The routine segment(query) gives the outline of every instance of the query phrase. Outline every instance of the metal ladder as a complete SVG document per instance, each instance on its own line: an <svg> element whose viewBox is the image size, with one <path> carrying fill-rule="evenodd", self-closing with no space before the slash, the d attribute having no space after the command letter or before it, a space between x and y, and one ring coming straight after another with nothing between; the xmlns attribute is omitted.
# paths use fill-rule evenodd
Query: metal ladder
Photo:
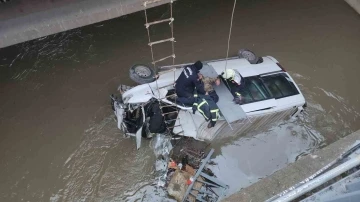
<svg viewBox="0 0 360 202"><path fill-rule="evenodd" d="M167 59L172 58L173 66L175 63L175 55L174 46L175 40L173 30L173 20L174 22L173 13L173 8L172 10L174 0L170 0L169 4L170 6L170 18L155 21L151 22L148 22L147 9L147 5L159 2L164 0L151 0L143 2L146 23L144 25L147 30L148 38L148 44L150 47L152 59L152 64L155 72L159 77L159 75L173 71L174 73L174 84L176 80L175 73L176 69L175 67L168 70L164 71L158 73L157 71L156 64ZM170 105L172 104L163 104L160 100L160 93L158 84L156 79L156 81L159 97L159 104L161 111L163 117L168 131L170 135L172 130L176 127L181 127L181 131L175 135L177 135L184 132L180 121L179 114L179 109L176 104ZM171 30L171 37L169 38L156 41L151 41L150 32L150 28L149 27L168 22ZM153 46L166 42L171 42L172 50L171 55L166 56L157 60L154 59ZM176 111L168 112L164 113L163 108L167 108L172 107L176 108ZM178 114L176 119L167 119L169 114L174 114ZM175 125L177 120L179 120L179 124ZM174 125L169 123L175 121ZM164 98L170 97L169 95ZM175 104L176 102L176 96L175 98Z"/></svg>
<svg viewBox="0 0 360 202"><path fill-rule="evenodd" d="M205 202L209 201L213 202L217 202L223 199L228 189L228 185L226 185L214 177L210 176L204 172L202 171L204 170L206 165L210 162L210 159L213 153L214 153L214 149L211 149L211 150L205 159L203 159L201 164L199 168L193 177L194 181L190 184L182 200L182 202L186 202L191 201L191 198L195 199L195 201L201 201ZM197 189L193 188L196 182L198 182L202 184L201 188ZM202 180L200 177L204 178L206 180ZM193 194L196 193L197 191L197 194Z"/></svg>

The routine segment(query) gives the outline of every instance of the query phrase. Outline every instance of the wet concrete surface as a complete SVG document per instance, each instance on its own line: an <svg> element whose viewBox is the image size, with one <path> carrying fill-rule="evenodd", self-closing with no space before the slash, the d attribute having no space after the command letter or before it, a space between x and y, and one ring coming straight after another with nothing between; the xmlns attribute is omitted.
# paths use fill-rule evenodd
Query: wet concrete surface
<svg viewBox="0 0 360 202"><path fill-rule="evenodd" d="M139 151L135 151L135 142L124 137L116 127L109 103L109 95L115 91L118 84L135 85L128 77L128 68L135 63L149 63L151 58L144 26L144 16L142 12L17 45L0 50L0 182L0 201L165 201L166 192L154 187L153 154L147 140ZM251 184L294 161L300 156L321 148L358 129L360 122L359 84L360 40L360 17L344 1L293 1L277 0L270 2L258 1L239 1L235 14L230 52L234 56L239 48L248 48L260 55L271 55L278 59L299 85L308 103L308 107L300 119L283 121L264 131L254 131L250 134L237 134L239 138L232 142L211 144L217 150L214 160L220 164L213 169L218 177L230 185L231 193ZM232 2L209 0L194 1L183 0L175 3L174 11L177 63L225 57ZM161 26L150 31L158 37L168 37L167 27ZM155 14L164 17L170 13L166 6L155 9ZM156 57L162 57L168 54L166 47L157 50Z"/></svg>
<svg viewBox="0 0 360 202"><path fill-rule="evenodd" d="M108 0L104 1L92 0L60 0L56 1L52 0L33 0L31 1L21 0L9 1L0 7L0 48L2 48L23 42L39 38L88 25L90 25L136 12L144 9L143 0ZM147 5L147 8L151 8L160 5L169 3L169 0L162 0Z"/></svg>
<svg viewBox="0 0 360 202"><path fill-rule="evenodd" d="M301 182L321 169L327 165L331 162L335 161L339 156L347 151L354 146L355 142L359 140L360 136L360 131L356 131L337 141L307 156L302 158L294 163L285 168L280 170L272 175L256 183L225 199L224 201L242 202L253 201L264 201L280 193ZM294 200L299 202L299 199Z"/></svg>

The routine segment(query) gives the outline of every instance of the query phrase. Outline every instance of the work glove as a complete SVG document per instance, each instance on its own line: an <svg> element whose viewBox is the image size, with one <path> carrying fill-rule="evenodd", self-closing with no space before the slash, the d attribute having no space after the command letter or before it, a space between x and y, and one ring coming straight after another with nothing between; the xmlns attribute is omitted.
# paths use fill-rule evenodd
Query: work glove
<svg viewBox="0 0 360 202"><path fill-rule="evenodd" d="M197 105L196 107L195 102L192 107L193 114L195 114L195 112L197 108Z"/></svg>
<svg viewBox="0 0 360 202"><path fill-rule="evenodd" d="M233 98L235 99L233 100L235 104L239 104L240 106L241 102L241 97L235 97L237 98Z"/></svg>

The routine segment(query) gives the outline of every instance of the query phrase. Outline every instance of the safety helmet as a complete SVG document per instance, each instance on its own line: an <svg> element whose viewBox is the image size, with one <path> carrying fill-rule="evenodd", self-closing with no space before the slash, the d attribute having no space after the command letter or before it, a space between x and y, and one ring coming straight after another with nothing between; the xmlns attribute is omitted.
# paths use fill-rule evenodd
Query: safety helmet
<svg viewBox="0 0 360 202"><path fill-rule="evenodd" d="M233 79L235 75L235 71L232 69L226 69L222 75L224 79L230 79L231 81L232 77Z"/></svg>
<svg viewBox="0 0 360 202"><path fill-rule="evenodd" d="M240 73L232 69L226 69L222 74L222 75L224 79L229 79L227 80L233 81L237 83L239 86L241 83L241 77Z"/></svg>

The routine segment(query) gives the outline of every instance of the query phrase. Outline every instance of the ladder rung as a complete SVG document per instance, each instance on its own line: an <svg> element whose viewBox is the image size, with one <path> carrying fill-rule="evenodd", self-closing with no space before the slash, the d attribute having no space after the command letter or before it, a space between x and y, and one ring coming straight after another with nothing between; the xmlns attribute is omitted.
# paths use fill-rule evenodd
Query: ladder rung
<svg viewBox="0 0 360 202"><path fill-rule="evenodd" d="M184 133L183 129L182 131L179 132L174 135L179 135L180 133Z"/></svg>
<svg viewBox="0 0 360 202"><path fill-rule="evenodd" d="M181 126L180 124L179 125L175 125L167 128L173 128Z"/></svg>
<svg viewBox="0 0 360 202"><path fill-rule="evenodd" d="M172 94L164 97L167 98L176 96L177 98L177 95L176 94Z"/></svg>
<svg viewBox="0 0 360 202"><path fill-rule="evenodd" d="M165 120L166 121L175 121L181 119L179 118L175 118L177 119L173 119Z"/></svg>
<svg viewBox="0 0 360 202"><path fill-rule="evenodd" d="M152 42L151 41L148 45L150 46L158 44L165 42L171 41L175 42L175 38L170 38L166 39Z"/></svg>
<svg viewBox="0 0 360 202"><path fill-rule="evenodd" d="M162 106L159 108L172 107L177 107L177 105L164 105L166 106Z"/></svg>
<svg viewBox="0 0 360 202"><path fill-rule="evenodd" d="M148 0L150 1L145 1L143 4L144 8L145 7L150 4L155 3L162 1L164 0ZM174 0L170 0L169 4L170 3L173 3Z"/></svg>
<svg viewBox="0 0 360 202"><path fill-rule="evenodd" d="M178 113L178 111L171 111L173 112L162 113L162 115L165 115L173 113Z"/></svg>
<svg viewBox="0 0 360 202"><path fill-rule="evenodd" d="M183 68L185 66L193 64L194 63L186 63L182 64L173 65L163 66L159 68L162 69L169 68L169 67L178 69L179 68Z"/></svg>
<svg viewBox="0 0 360 202"><path fill-rule="evenodd" d="M152 62L152 64L155 64L162 61L172 57L173 58L175 58L175 54L173 54L168 56L167 56L156 61Z"/></svg>
<svg viewBox="0 0 360 202"><path fill-rule="evenodd" d="M169 70L158 72L159 76L160 75L171 72L175 71L177 69L171 69Z"/></svg>
<svg viewBox="0 0 360 202"><path fill-rule="evenodd" d="M174 83L167 85L166 85L158 88L160 89L165 88L171 86L175 85L174 84ZM160 72L159 71L159 73L160 73Z"/></svg>
<svg viewBox="0 0 360 202"><path fill-rule="evenodd" d="M160 20L148 23L145 24L145 27L148 28L152 25L153 25L165 22L171 22L168 24L171 24L174 20L174 18L167 18L169 19Z"/></svg>

